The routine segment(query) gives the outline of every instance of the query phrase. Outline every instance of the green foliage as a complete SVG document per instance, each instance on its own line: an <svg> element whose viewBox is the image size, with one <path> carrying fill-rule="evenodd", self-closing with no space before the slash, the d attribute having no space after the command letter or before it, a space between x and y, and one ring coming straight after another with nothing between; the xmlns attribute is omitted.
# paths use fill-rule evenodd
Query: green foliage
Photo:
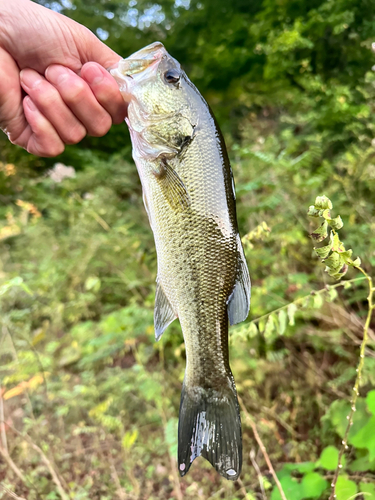
<svg viewBox="0 0 375 500"><path fill-rule="evenodd" d="M328 470L335 470L338 464L338 460L339 452L337 448L333 446L328 446L322 451L319 462L320 466Z"/></svg>
<svg viewBox="0 0 375 500"><path fill-rule="evenodd" d="M322 217L324 220L322 224L309 235L317 243L321 242L328 237L328 227L331 227L328 245L319 248L314 247L315 252L326 266L326 271L332 277L338 280L342 278L346 273L349 266L360 268L361 262L359 257L352 261L352 250L346 250L344 244L339 240L338 230L344 226L340 215L333 219L331 219L330 209L332 209L332 202L325 196L320 197L318 196L315 201L315 205L309 207L308 214L313 217Z"/></svg>
<svg viewBox="0 0 375 500"><path fill-rule="evenodd" d="M342 476L338 478L336 489L336 498L339 500L348 500L351 498L355 497L355 496L357 492L357 486L355 482L351 480L344 476Z"/></svg>
<svg viewBox="0 0 375 500"><path fill-rule="evenodd" d="M253 283L250 319L231 330L231 364L240 396L254 418L288 500L326 500L348 420L358 348L367 306L365 281L352 269L360 265L341 240L358 252L367 271L375 264L374 172L373 155L375 83L370 46L375 37L374 4L368 0L256 1L193 0L173 2L66 0L53 2L53 6L102 35L113 49L124 56L157 39L162 40L206 97L224 132L236 181L238 220ZM8 446L11 458L25 478L21 480L3 460L0 465L0 479L7 488L30 500L61 499L61 492L33 442L43 450L70 498L96 500L129 499L202 498L261 498L260 480L248 454L255 447L251 429L243 422L244 456L242 486L222 481L205 461L197 459L186 477L177 480L176 431L185 354L179 325L174 322L158 343L154 343L153 308L157 259L124 124L103 138L87 138L76 146L69 146L59 159L36 159L0 138L0 372ZM371 335L362 373L361 391L347 443L348 451L336 489L337 499L345 500L363 491L370 500L375 495L373 485L375 469L375 384L374 341ZM254 452L267 498L281 498L261 454ZM49 173L56 160L73 166L77 176L55 183ZM318 197L309 215L323 218L317 231L306 223L305 207L322 191L328 197ZM312 254L308 233L321 240ZM333 217L331 198L341 217ZM347 271L344 282L333 281ZM331 274L323 273L322 259Z"/></svg>

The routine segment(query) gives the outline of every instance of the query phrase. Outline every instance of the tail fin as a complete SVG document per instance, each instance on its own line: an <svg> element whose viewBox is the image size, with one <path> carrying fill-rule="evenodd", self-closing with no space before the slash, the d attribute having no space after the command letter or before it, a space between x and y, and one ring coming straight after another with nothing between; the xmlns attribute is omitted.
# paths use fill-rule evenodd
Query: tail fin
<svg viewBox="0 0 375 500"><path fill-rule="evenodd" d="M205 389L201 387L190 388L183 386L181 398L178 434L178 460L180 476L185 476L195 458L203 455L222 476L230 480L236 480L240 475L242 464L242 441L240 415L234 383L230 379L229 384L233 389L226 390L225 394L213 389Z"/></svg>

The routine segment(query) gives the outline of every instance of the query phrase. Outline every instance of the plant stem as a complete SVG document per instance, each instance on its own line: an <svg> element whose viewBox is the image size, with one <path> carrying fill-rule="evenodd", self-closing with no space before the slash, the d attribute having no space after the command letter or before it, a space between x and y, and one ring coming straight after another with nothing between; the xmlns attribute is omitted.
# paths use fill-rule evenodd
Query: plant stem
<svg viewBox="0 0 375 500"><path fill-rule="evenodd" d="M366 346L368 339L368 332L373 311L375 307L373 300L374 288L372 279L363 268L355 266L355 268L361 272L367 280L369 293L367 298L368 304L368 312L365 324L363 330L363 337L360 349L360 354L355 382L353 389L353 396L351 399L351 408L348 416L347 417L348 421L338 459L338 463L331 485L332 488L329 500L333 500L336 496L335 491L336 485L342 465L342 458L348 446L348 437L353 421L353 416L356 409L356 404L359 393L359 388L362 370L364 365L365 353Z"/></svg>
<svg viewBox="0 0 375 500"><path fill-rule="evenodd" d="M304 296L296 299L293 301L285 305L271 311L263 315L253 319L250 323L257 323L263 319L265 319L272 314L277 313L282 310L286 310L291 304L298 304L306 299L312 295L311 293ZM329 285L329 288L322 288L321 290L315 291L313 295L317 295L323 294L327 292L328 290L337 288L343 286L348 283L351 283L364 280L367 278L367 274L366 277L362 277L356 278L349 280L341 281L333 285Z"/></svg>
<svg viewBox="0 0 375 500"><path fill-rule="evenodd" d="M0 483L0 487L4 490L5 494L12 498L16 499L17 500L27 500L23 497L21 497L17 495L12 491L10 490L4 485Z"/></svg>
<svg viewBox="0 0 375 500"><path fill-rule="evenodd" d="M250 414L248 412L243 402L242 398L238 394L238 400L240 404L241 408L245 415L247 420L253 431L254 436L260 448L273 478L280 493L282 500L287 500L281 484L277 476L265 446L262 441L258 433L256 425Z"/></svg>
<svg viewBox="0 0 375 500"><path fill-rule="evenodd" d="M22 433L9 424L8 425L12 430L14 432L28 442L32 448L40 454L42 460L48 469L50 473L60 495L63 500L69 500L69 495L65 491L55 470L54 469L52 464L43 451L38 445L36 445L28 435ZM7 457L0 448L5 459L7 458ZM22 477L18 474L17 474L20 478ZM8 460L10 458L8 455Z"/></svg>

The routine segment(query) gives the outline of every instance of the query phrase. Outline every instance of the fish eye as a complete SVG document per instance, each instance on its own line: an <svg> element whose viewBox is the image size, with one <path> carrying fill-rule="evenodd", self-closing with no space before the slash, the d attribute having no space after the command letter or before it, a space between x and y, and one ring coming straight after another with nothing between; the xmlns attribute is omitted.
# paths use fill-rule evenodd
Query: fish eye
<svg viewBox="0 0 375 500"><path fill-rule="evenodd" d="M179 82L181 76L179 71L175 69L170 69L164 73L165 82L175 84Z"/></svg>

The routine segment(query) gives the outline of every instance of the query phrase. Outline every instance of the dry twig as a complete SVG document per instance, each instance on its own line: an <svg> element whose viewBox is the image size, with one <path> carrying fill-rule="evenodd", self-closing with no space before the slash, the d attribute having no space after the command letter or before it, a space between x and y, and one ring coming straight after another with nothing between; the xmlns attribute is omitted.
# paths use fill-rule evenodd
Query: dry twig
<svg viewBox="0 0 375 500"><path fill-rule="evenodd" d="M10 497L15 499L18 500L27 500L23 497L21 497L17 495L6 487L4 484L0 483L0 487L5 491L6 495L10 496Z"/></svg>
<svg viewBox="0 0 375 500"><path fill-rule="evenodd" d="M241 408L245 415L247 420L253 431L254 436L261 450L266 462L272 476L280 493L282 500L287 500L281 484L276 474L265 446L262 441L258 433L256 425L251 416L248 412L241 398L238 395L238 398Z"/></svg>
<svg viewBox="0 0 375 500"><path fill-rule="evenodd" d="M12 426L10 425L8 426L17 434L28 442L33 449L39 453L44 463L48 469L50 473L60 495L63 500L70 500L69 495L65 491L56 472L53 467L50 461L39 446L34 443L28 435L23 434ZM20 473L19 469L17 468L19 473Z"/></svg>
<svg viewBox="0 0 375 500"><path fill-rule="evenodd" d="M116 485L117 489L117 493L120 500L126 500L126 493L124 489L121 485L120 480L118 475L113 457L110 452L109 454L109 459L111 463L111 471L112 471L111 475Z"/></svg>
<svg viewBox="0 0 375 500"><path fill-rule="evenodd" d="M263 500L267 500L263 482L263 477L261 473L260 469L255 459L255 453L254 449L252 449L249 454L251 462L254 468L257 473L258 478Z"/></svg>
<svg viewBox="0 0 375 500"><path fill-rule="evenodd" d="M28 484L26 483L28 482L26 478L17 466L13 461L8 452L8 451L0 447L0 453L9 466L24 484Z"/></svg>

